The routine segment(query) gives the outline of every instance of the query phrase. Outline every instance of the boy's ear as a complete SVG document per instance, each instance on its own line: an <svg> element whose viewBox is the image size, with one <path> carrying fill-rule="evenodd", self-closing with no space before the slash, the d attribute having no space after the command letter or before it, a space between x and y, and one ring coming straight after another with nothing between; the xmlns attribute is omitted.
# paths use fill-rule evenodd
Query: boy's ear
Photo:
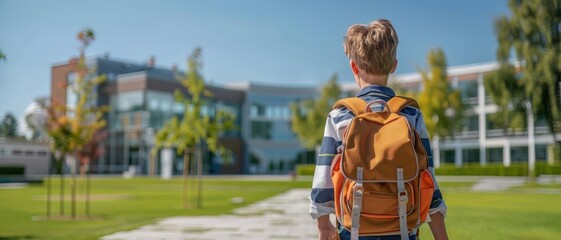
<svg viewBox="0 0 561 240"><path fill-rule="evenodd" d="M355 62L352 60L350 60L350 66L352 71L354 75L358 75L359 71L359 69Z"/></svg>
<svg viewBox="0 0 561 240"><path fill-rule="evenodd" d="M395 58L395 62L393 67L390 73L394 73L396 69L398 64L398 60L396 59Z"/></svg>

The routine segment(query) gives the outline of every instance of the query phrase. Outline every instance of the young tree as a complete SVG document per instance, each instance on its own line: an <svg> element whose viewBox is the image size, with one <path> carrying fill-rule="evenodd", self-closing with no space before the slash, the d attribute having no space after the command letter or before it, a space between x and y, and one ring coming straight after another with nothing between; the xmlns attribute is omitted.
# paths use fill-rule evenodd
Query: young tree
<svg viewBox="0 0 561 240"><path fill-rule="evenodd" d="M527 98L524 91L520 77L517 76L514 66L507 64L501 64L498 70L487 74L484 77L484 84L487 93L498 107L497 113L489 116L489 119L499 127L503 128L505 135L514 134L508 131L517 128L523 128L526 124L526 115L524 102Z"/></svg>
<svg viewBox="0 0 561 240"><path fill-rule="evenodd" d="M57 165L57 170L63 183L62 163L64 158L69 155L73 158L75 163L80 157L80 153L85 151L97 132L106 125L103 115L107 108L94 105L95 92L96 86L105 80L105 75L97 76L95 70L86 65L86 61L85 50L88 46L95 38L93 30L87 28L80 32L77 37L81 44L80 49L80 55L76 63L76 80L72 83L67 83L63 87L71 86L71 93L76 96L77 102L72 106L51 106L49 110L49 128L48 133L51 138L51 149L55 153ZM76 166L71 166L72 174L72 217L76 218ZM63 215L63 211L61 206L61 215Z"/></svg>
<svg viewBox="0 0 561 240"><path fill-rule="evenodd" d="M423 80L423 89L418 98L424 118L429 136L432 141L434 162L436 167L440 165L439 142L439 137L452 137L461 129L465 106L462 101L460 91L453 89L448 79L447 70L447 64L445 55L442 49L440 48L429 51L427 58L429 67L429 71L419 71Z"/></svg>
<svg viewBox="0 0 561 240"><path fill-rule="evenodd" d="M495 20L495 30L499 46L497 53L497 57L502 69L513 69L509 61L513 51L516 59L521 63L520 78L520 84L512 84L511 91L524 93L526 100L530 101L534 117L545 119L556 144L558 153L561 145L554 133L559 132L561 116L559 101L561 97L560 91L561 77L561 24L561 2L557 0L545 0L541 1L535 0L526 1L510 0L509 7L511 12L510 16L501 16ZM508 79L512 74L512 70L499 71L499 79ZM520 99L514 99L510 103L498 102L502 106L511 104L519 105Z"/></svg>
<svg viewBox="0 0 561 240"><path fill-rule="evenodd" d="M6 61L6 56L0 49L0 60Z"/></svg>
<svg viewBox="0 0 561 240"><path fill-rule="evenodd" d="M322 88L319 98L303 100L290 104L291 112L292 130L297 135L300 142L306 148L310 150L316 148L321 145L323 138L323 134L325 126L325 122L329 111L333 105L341 96L341 91L338 82L338 75L334 73L329 80Z"/></svg>
<svg viewBox="0 0 561 240"><path fill-rule="evenodd" d="M423 82L423 90L419 96L419 104L421 108L430 138L437 136L449 136L453 137L456 132L460 130L465 107L462 101L460 91L453 88L448 80L447 69L447 64L445 55L442 49L438 48L430 51L427 57L429 67L429 71L420 71Z"/></svg>
<svg viewBox="0 0 561 240"><path fill-rule="evenodd" d="M0 136L6 137L9 138L13 138L18 137L17 131L18 125L17 120L13 114L9 113L7 113L2 120L0 124Z"/></svg>
<svg viewBox="0 0 561 240"><path fill-rule="evenodd" d="M184 109L184 113L181 119L175 116L165 123L163 127L156 133L155 145L153 151L154 152L163 147L176 147L178 154L183 155L184 159L183 176L184 174L184 207L189 208L187 183L189 167L190 152L194 152L197 162L198 187L197 202L197 206L202 208L202 148L205 143L211 153L221 155L224 160L228 161L231 157L231 152L219 143L219 137L222 132L235 129L235 125L234 121L235 117L232 113L218 109L217 108L214 117L205 112L203 108L206 108L205 97L210 97L212 94L206 89L204 79L201 73L202 64L200 60L202 50L197 47L188 59L187 66L187 71L183 77L179 76L177 77L182 86L187 90L189 97L187 97L178 89L174 93L176 102L182 103ZM197 151L192 151L196 148L200 149Z"/></svg>

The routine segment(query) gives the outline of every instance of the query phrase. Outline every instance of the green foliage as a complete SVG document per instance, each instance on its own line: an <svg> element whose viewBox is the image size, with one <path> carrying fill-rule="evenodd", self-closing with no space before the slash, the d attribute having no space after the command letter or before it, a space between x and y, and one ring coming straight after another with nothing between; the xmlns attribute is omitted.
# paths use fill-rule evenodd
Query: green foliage
<svg viewBox="0 0 561 240"><path fill-rule="evenodd" d="M0 49L0 60L6 61L6 56Z"/></svg>
<svg viewBox="0 0 561 240"><path fill-rule="evenodd" d="M551 133L558 132L561 115L559 103L561 76L561 28L561 2L557 0L530 0L526 1L510 0L509 5L511 13L507 16L501 16L495 20L495 30L499 46L497 53L497 58L503 69L508 67L512 51L521 65L519 86L512 84L509 90L516 93L523 92L525 100L530 100L535 117L546 119ZM498 76L509 80L511 72ZM504 102L497 103L504 104Z"/></svg>
<svg viewBox="0 0 561 240"><path fill-rule="evenodd" d="M467 164L460 167L456 167L453 165L442 165L438 168L435 169L437 176L442 175L451 175L474 176L528 176L528 163L522 164L513 164L509 167L506 167L501 164L492 164L484 166L480 166L479 164ZM550 165L543 163L537 163L535 172L536 176L543 175L557 175L561 174L561 165Z"/></svg>
<svg viewBox="0 0 561 240"><path fill-rule="evenodd" d="M296 168L296 174L299 176L313 176L314 174L316 165L312 164L298 164Z"/></svg>
<svg viewBox="0 0 561 240"><path fill-rule="evenodd" d="M323 138L323 134L325 126L325 122L333 104L340 98L341 92L338 82L338 78L337 74L334 74L327 83L322 88L321 94L319 98L314 100L310 99L299 101L290 105L291 111L292 130L295 132L299 140L306 148L311 149L321 144Z"/></svg>
<svg viewBox="0 0 561 240"><path fill-rule="evenodd" d="M4 165L0 166L0 176L3 175L21 175L23 176L25 172L25 166L21 166L17 165L13 166L7 165Z"/></svg>
<svg viewBox="0 0 561 240"><path fill-rule="evenodd" d="M18 125L17 120L13 114L9 113L7 113L2 120L0 124L0 137L3 137L14 138L18 136L17 131Z"/></svg>
<svg viewBox="0 0 561 240"><path fill-rule="evenodd" d="M183 77L177 76L178 80L187 91L190 97L186 97L179 89L174 92L176 102L182 103L184 107L184 114L182 120L175 116L165 123L161 129L156 134L156 139L153 153L163 147L176 147L178 154L184 154L187 150L199 146L202 142L206 143L210 151L216 154L220 154L224 160L229 161L232 153L218 142L220 134L225 131L235 129L235 116L229 112L217 109L215 115L204 114L203 110L206 106L204 97L210 97L212 94L206 89L204 79L201 73L202 64L200 60L202 49L196 48L188 60L187 65L188 69Z"/></svg>
<svg viewBox="0 0 561 240"><path fill-rule="evenodd" d="M507 135L509 129L512 131L517 128L522 128L526 126L526 116L524 100L526 100L526 96L523 90L522 82L516 74L516 70L512 65L506 64L502 64L498 70L487 74L484 77L484 84L487 93L498 107L498 112L489 116L490 120L502 128Z"/></svg>
<svg viewBox="0 0 561 240"><path fill-rule="evenodd" d="M61 160L66 154L75 153L87 152L86 148L90 148L92 141L96 141L95 135L107 124L103 117L103 113L109 109L105 106L100 107L90 103L94 102L96 86L106 80L105 75L96 75L95 69L89 67L86 63L85 48L96 38L92 29L86 29L78 33L78 39L81 43L80 56L76 63L76 77L75 82L63 85L64 89L70 84L72 93L77 97L77 102L70 108L64 105L60 106L53 105L48 108L48 123L47 132L51 140L51 151L58 153L56 170L60 173L62 164Z"/></svg>
<svg viewBox="0 0 561 240"><path fill-rule="evenodd" d="M455 133L460 130L465 108L459 90L454 90L448 80L447 71L447 64L445 54L441 48L429 51L428 58L429 71L419 71L423 80L424 89L418 98L420 107L423 114L429 136L432 138L435 134L441 136L454 136Z"/></svg>

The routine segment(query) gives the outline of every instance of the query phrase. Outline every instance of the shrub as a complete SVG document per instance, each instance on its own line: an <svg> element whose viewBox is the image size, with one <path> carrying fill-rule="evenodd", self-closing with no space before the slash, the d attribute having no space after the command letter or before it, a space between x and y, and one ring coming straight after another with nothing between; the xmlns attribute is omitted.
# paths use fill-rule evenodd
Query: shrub
<svg viewBox="0 0 561 240"><path fill-rule="evenodd" d="M15 166L17 165L12 166L8 165L9 166L0 166L0 175L24 175L25 171L25 167L23 166Z"/></svg>
<svg viewBox="0 0 561 240"><path fill-rule="evenodd" d="M442 165L435 170L437 175L461 175L484 176L528 176L528 165L525 163L517 163L510 166L506 167L501 164L490 164L485 166L481 166L478 164L466 164L461 167L456 167L453 165ZM545 163L537 163L535 169L535 175L537 176L546 174L549 175L557 175L561 174L561 165L549 165Z"/></svg>
<svg viewBox="0 0 561 240"><path fill-rule="evenodd" d="M313 164L298 164L296 168L296 172L298 176L310 176L314 175L315 167L315 165Z"/></svg>

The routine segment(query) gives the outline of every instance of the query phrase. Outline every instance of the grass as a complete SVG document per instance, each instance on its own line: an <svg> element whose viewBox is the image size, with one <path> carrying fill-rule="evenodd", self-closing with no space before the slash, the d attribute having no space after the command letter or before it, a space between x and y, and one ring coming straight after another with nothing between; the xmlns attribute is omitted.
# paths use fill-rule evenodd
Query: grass
<svg viewBox="0 0 561 240"><path fill-rule="evenodd" d="M78 221L66 220L31 220L40 216L46 216L46 187L42 185L32 185L26 188L18 189L0 189L0 240L9 239L96 239L101 236L120 231L133 229L165 217L181 215L213 215L229 213L234 209L274 195L296 187L303 188L312 186L309 181L262 181L204 180L203 209L184 209L182 204L183 192L182 180L178 179L166 180L143 178L138 178L126 180L120 179L107 179L99 178L93 180L91 210L93 217L89 220L84 219L85 206L83 201L78 201L77 212L81 216ZM58 216L59 210L59 201L53 201L51 210L54 217ZM235 197L244 197L244 204L232 204L231 199ZM67 217L70 212L70 203L66 200L64 211ZM53 185L54 196L58 196L58 185ZM70 189L69 184L65 190L68 196ZM83 191L78 193L83 196Z"/></svg>
<svg viewBox="0 0 561 240"><path fill-rule="evenodd" d="M34 221L32 216L45 215L45 203L46 188L41 185L34 185L20 189L0 189L0 240L13 239L96 239L101 236L120 231L131 229L154 222L165 217L181 215L213 215L229 213L234 209L274 195L292 188L309 188L311 184L309 179L301 181L246 181L231 179L209 179L204 181L204 208L187 210L182 208L182 183L180 179L165 180L145 178L137 178L128 180L99 178L93 180L91 209L94 216L91 220L44 220ZM474 182L439 182L448 206L447 227L450 239L561 239L561 229L559 225L561 210L558 206L561 201L561 194L553 194L539 193L536 188L561 188L560 184L532 186L524 186L522 191L518 188L503 192L483 193L469 191ZM429 228L425 224L420 231L422 239L432 239ZM230 199L242 196L245 200L243 204L232 204ZM52 209L54 216L58 214L59 201L54 201ZM78 213L83 216L84 210L83 202L79 202ZM71 211L68 201L65 207L66 216ZM54 185L55 196L59 189ZM71 188L66 187L67 194Z"/></svg>
<svg viewBox="0 0 561 240"><path fill-rule="evenodd" d="M507 239L536 239L561 239L561 230L559 226L561 218L561 210L558 206L561 201L561 194L546 194L529 191L520 192L518 187L508 191L487 193L456 190L459 185L465 187L464 183L453 184L441 183L448 208L448 214L446 218L446 224L450 239L492 239L496 240ZM421 230L421 239L433 239L428 226L424 225ZM549 188L561 188L561 184L555 185L540 185L539 189L545 186ZM538 190L533 187L525 186L526 190L531 189Z"/></svg>

